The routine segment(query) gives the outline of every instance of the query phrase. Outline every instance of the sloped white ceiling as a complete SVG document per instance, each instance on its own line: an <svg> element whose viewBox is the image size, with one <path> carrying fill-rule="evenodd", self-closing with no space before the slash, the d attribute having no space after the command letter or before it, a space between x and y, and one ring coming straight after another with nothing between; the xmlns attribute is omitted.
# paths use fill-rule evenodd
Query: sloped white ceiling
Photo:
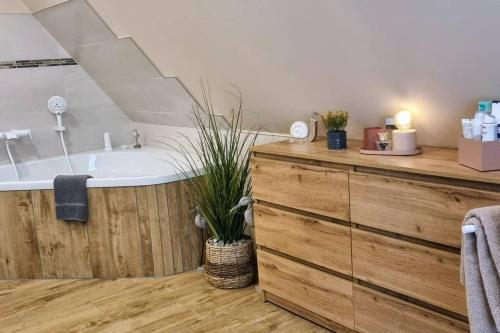
<svg viewBox="0 0 500 333"><path fill-rule="evenodd" d="M69 0L21 0L28 9L33 13L49 7L52 6L68 1Z"/></svg>
<svg viewBox="0 0 500 333"><path fill-rule="evenodd" d="M30 13L30 10L20 1L22 0L0 0L0 14L21 14Z"/></svg>
<svg viewBox="0 0 500 333"><path fill-rule="evenodd" d="M260 0L244 1L222 0L87 0L118 36L131 36L163 74L175 74L198 96L200 78L209 78L217 106L226 110L235 100L223 92L232 82L242 90L246 107L252 111L252 121L271 130L286 131L293 120L307 118L311 112L342 108L350 112L349 136L361 138L363 127L377 125L400 108L412 108L420 143L442 146L454 146L460 130L459 119L473 113L478 99L500 97L500 45L498 41L498 16L500 4L497 0L472 1L468 0L333 0Z"/></svg>

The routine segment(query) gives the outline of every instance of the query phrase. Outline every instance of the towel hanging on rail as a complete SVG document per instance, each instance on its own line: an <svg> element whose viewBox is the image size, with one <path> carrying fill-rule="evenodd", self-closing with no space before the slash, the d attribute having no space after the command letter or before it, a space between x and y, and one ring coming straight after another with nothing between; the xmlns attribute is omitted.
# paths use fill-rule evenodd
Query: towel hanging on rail
<svg viewBox="0 0 500 333"><path fill-rule="evenodd" d="M54 180L54 189L56 208L56 218L60 220L73 221L88 221L88 207L87 188L86 184L87 180L93 176L85 175L59 175Z"/></svg>
<svg viewBox="0 0 500 333"><path fill-rule="evenodd" d="M470 325L472 333L495 333L500 332L500 205L475 209L467 213L463 223L463 231L461 255L461 279L466 288L468 312Z"/></svg>

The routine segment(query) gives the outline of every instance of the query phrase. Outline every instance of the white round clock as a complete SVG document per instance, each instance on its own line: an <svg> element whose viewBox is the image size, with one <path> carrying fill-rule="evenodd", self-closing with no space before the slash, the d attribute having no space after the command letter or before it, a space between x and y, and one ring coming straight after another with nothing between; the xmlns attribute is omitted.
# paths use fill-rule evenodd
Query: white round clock
<svg viewBox="0 0 500 333"><path fill-rule="evenodd" d="M293 138L298 139L303 139L308 137L309 133L309 127L307 123L303 121L296 121L291 125L290 130L290 134Z"/></svg>

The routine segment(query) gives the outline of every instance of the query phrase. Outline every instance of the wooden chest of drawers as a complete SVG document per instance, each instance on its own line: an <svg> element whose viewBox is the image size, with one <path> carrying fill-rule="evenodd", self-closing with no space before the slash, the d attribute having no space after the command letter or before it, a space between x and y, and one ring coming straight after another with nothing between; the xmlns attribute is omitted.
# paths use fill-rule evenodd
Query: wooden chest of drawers
<svg viewBox="0 0 500 333"><path fill-rule="evenodd" d="M460 247L461 241L461 231L460 227L465 214L472 207L479 207L495 205L500 202L500 193L450 185L446 184L398 177L391 177L359 172L351 172L349 178L351 205L351 222L389 231L400 234L447 245L454 247Z"/></svg>
<svg viewBox="0 0 500 333"><path fill-rule="evenodd" d="M439 333L468 332L465 291L459 280L461 222L466 212L472 208L497 204L500 200L500 171L486 175L456 164L456 151L449 149L426 148L422 155L414 157L385 157L360 155L355 148L342 152L327 151L322 141L314 143L275 143L254 148L252 164L253 193L257 203L255 207L255 237L258 248L259 280L265 299L299 314L335 331L371 333L414 332Z"/></svg>
<svg viewBox="0 0 500 333"><path fill-rule="evenodd" d="M259 280L261 288L274 295L292 302L305 309L348 328L354 328L353 305L353 294L352 285L350 281L287 258L264 251L258 250L259 261L258 261L260 276Z"/></svg>
<svg viewBox="0 0 500 333"><path fill-rule="evenodd" d="M353 276L361 280L374 284L463 315L467 315L464 288L460 285L459 274L460 259L458 254L381 235L371 232L353 229L352 244L353 268Z"/></svg>
<svg viewBox="0 0 500 333"><path fill-rule="evenodd" d="M268 159L254 158L252 171L254 196L263 201L285 206L292 207L308 212L339 219L347 220L349 216L348 170L344 165L342 169L336 169L322 166L301 164ZM331 192L332 187L338 190L338 195L332 197Z"/></svg>
<svg viewBox="0 0 500 333"><path fill-rule="evenodd" d="M304 260L316 265L324 267L347 275L352 275L351 244L351 230L348 226L336 224L326 221L258 204L254 206L254 213L258 226L255 231L258 242L260 246Z"/></svg>

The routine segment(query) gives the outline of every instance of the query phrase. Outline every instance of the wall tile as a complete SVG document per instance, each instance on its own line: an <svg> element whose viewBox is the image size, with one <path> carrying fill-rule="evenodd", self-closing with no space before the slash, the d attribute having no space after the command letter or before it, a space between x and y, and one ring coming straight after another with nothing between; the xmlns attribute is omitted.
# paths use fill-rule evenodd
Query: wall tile
<svg viewBox="0 0 500 333"><path fill-rule="evenodd" d="M27 8L33 12L33 13L58 4L68 1L69 0L21 0Z"/></svg>
<svg viewBox="0 0 500 333"><path fill-rule="evenodd" d="M130 38L116 39L114 35L89 6L83 0L74 0L70 2L43 10L35 15L46 28L67 49L70 54L111 98L132 120L137 121L178 126L190 126L193 107L196 103L177 78L164 78L136 44Z"/></svg>
<svg viewBox="0 0 500 333"><path fill-rule="evenodd" d="M65 49L68 49L84 45L102 43L114 40L115 38L113 34L89 6L82 0L75 0L52 7L34 14L39 21Z"/></svg>
<svg viewBox="0 0 500 333"><path fill-rule="evenodd" d="M17 160L25 160L62 155L62 150L57 133L53 129L56 123L55 116L47 111L47 102L50 97L56 95L64 96L70 106L62 118L67 130L65 134L70 153L99 149L103 149L103 133L109 131L115 146L132 142L130 120L119 108L79 65L66 66L6 69L0 70L0 131L12 129L31 128L34 139L20 141L13 144L13 152ZM0 42L3 46L0 60L18 60L51 59L69 56L32 15L0 15ZM3 143L0 147L0 163L7 163L7 157Z"/></svg>
<svg viewBox="0 0 500 333"><path fill-rule="evenodd" d="M130 119L135 122L139 122L152 124L159 125L165 125L185 127L192 127L193 122L189 115L176 113L159 112L141 111L133 112L128 114Z"/></svg>
<svg viewBox="0 0 500 333"><path fill-rule="evenodd" d="M169 147L161 143L172 143L175 141L182 142L187 148L189 145L186 140L186 137L193 142L196 142L197 136L197 129L190 127L161 125L138 122L133 122L132 127L137 128L141 136L141 140L148 145L163 148L167 148ZM286 140L289 138L271 133L263 133L257 138L256 145L265 144L284 139Z"/></svg>
<svg viewBox="0 0 500 333"><path fill-rule="evenodd" d="M107 82L101 85L111 98L121 107L123 111L129 114L143 110L154 112L177 113L182 117L190 117L195 103L178 82L176 79L146 79L144 80L125 80L113 82Z"/></svg>
<svg viewBox="0 0 500 333"><path fill-rule="evenodd" d="M31 15L17 14L0 14L0 45L2 45L0 56L0 61L39 59L66 57L70 56L54 39Z"/></svg>
<svg viewBox="0 0 500 333"><path fill-rule="evenodd" d="M97 44L68 48L68 51L79 64L85 68L87 72L99 82L114 82L126 79L142 79L161 78L162 76L134 43L129 38L124 39L116 39Z"/></svg>
<svg viewBox="0 0 500 333"><path fill-rule="evenodd" d="M69 106L68 110L63 116L64 123L67 128L66 136L68 147L71 153L89 150L101 149L103 145L103 132L109 131L116 146L122 143L130 143L132 139L130 132L130 121L104 92L91 79L80 66L65 66L61 67L32 68L4 70L0 71L0 116L2 120L0 124L0 132L11 129L32 128L33 140L26 140L16 143L13 150L17 160L26 160L61 155L62 151L58 137L53 129L56 121L54 115L47 111L46 105L48 98L54 95L60 95L67 99ZM4 147L0 145L0 163L7 163L7 157Z"/></svg>

